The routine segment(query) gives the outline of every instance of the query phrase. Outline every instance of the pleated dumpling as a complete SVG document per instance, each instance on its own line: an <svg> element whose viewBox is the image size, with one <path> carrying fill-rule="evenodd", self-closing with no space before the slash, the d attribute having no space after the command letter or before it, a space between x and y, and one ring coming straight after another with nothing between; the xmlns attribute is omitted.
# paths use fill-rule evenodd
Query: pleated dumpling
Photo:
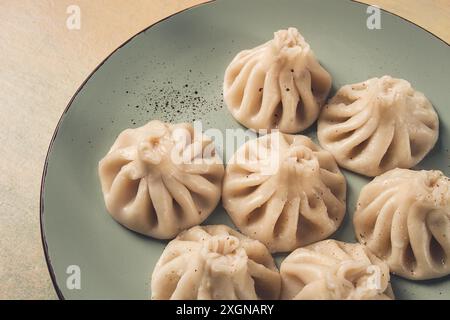
<svg viewBox="0 0 450 320"><path fill-rule="evenodd" d="M280 269L282 280L282 290L281 299L312 300L378 300L395 299L390 283L390 278L388 265L373 254L364 246L360 244L346 243L334 240L326 240L295 250L282 263Z"/></svg>
<svg viewBox="0 0 450 320"><path fill-rule="evenodd" d="M151 282L152 298L158 300L179 299L194 300L238 300L279 299L281 281L280 276L273 259L266 247L258 241L251 239L224 225L214 225L212 226L197 226L183 232L168 244L154 269Z"/></svg>
<svg viewBox="0 0 450 320"><path fill-rule="evenodd" d="M406 80L394 79L388 75L381 78L375 78L356 84L343 86L323 109L318 122L318 136L321 146L331 152L340 166L360 174L368 176L375 176L394 168L411 168L423 159L428 152L432 149L438 138L439 130L439 124L438 117L430 101L421 93L414 90Z"/></svg>
<svg viewBox="0 0 450 320"><path fill-rule="evenodd" d="M273 39L253 49L241 51L232 61L225 72L224 83L224 99L232 115L243 125L254 130L278 128L281 132L294 133L307 129L317 118L320 110L327 97L331 87L331 76L319 63L309 45L295 28L290 28L276 32Z"/></svg>
<svg viewBox="0 0 450 320"><path fill-rule="evenodd" d="M228 163L224 179L222 199L225 208L238 228L245 234L264 243L273 252L285 252L324 239L337 230L345 214L346 182L332 155L315 144L306 136L282 134L278 131L245 143L233 156Z"/></svg>
<svg viewBox="0 0 450 320"><path fill-rule="evenodd" d="M439 171L416 171L405 169L393 169L376 178L362 189L357 204L357 209L354 215L354 224L355 232L359 241L364 244L375 254L387 262L392 272L409 279L428 279L441 277L450 273L450 180Z"/></svg>
<svg viewBox="0 0 450 320"><path fill-rule="evenodd" d="M130 229L148 236L163 239L173 238L182 230L198 224L205 220L219 202L221 194L221 186L224 170L222 162L216 154L212 140L201 133L195 133L192 124L168 124L158 121L152 121L143 126L135 129L127 129L120 134L108 153L99 163L99 174L106 207L113 218L126 227Z"/></svg>

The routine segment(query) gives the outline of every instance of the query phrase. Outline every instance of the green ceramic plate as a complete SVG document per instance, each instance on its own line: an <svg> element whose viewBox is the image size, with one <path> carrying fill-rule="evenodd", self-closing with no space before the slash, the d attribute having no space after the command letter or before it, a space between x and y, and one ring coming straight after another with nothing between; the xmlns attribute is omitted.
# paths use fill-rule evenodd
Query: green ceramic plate
<svg viewBox="0 0 450 320"><path fill-rule="evenodd" d="M51 275L60 298L75 299L147 299L150 295L150 277L154 266L166 243L141 236L124 228L113 220L105 209L97 175L97 163L106 153L120 131L129 127L137 127L153 119L176 122L202 120L204 128L239 128L222 102L222 81L225 68L237 52L245 48L250 48L270 39L274 31L291 26L297 27L311 45L321 62L333 76L334 90L343 85L386 74L407 79L430 98L440 116L440 138L436 147L420 164L420 168L439 169L449 176L450 122L450 49L448 45L426 31L398 17L383 11L381 15L381 30L369 30L366 25L368 6L350 1L317 1L221 0L184 11L154 25L140 33L118 49L99 66L77 92L62 116L50 145L43 176L41 199L41 223L44 246ZM450 278L429 281L413 282L393 277L393 285L397 298L404 299L450 298ZM355 242L351 218L355 202L361 188L369 180L345 171L349 187L348 211L345 221L333 238ZM67 280L74 264L81 270L81 289L68 289ZM224 210L219 206L206 223L231 223ZM314 137L314 128L306 133Z"/></svg>

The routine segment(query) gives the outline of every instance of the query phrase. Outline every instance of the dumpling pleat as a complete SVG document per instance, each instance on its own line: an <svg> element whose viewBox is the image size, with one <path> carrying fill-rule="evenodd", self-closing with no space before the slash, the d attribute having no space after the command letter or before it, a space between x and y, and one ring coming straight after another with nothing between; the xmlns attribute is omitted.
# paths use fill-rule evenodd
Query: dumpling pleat
<svg viewBox="0 0 450 320"><path fill-rule="evenodd" d="M199 195L207 202L211 204L216 202L218 199L217 195L220 191L218 187L209 181L205 178L199 175L184 174L179 176L175 176L179 183L182 183L188 189L192 192Z"/></svg>
<svg viewBox="0 0 450 320"><path fill-rule="evenodd" d="M199 287L201 282L201 278L204 271L204 266L197 255L191 255L189 258L188 267L186 267L185 271L179 279L175 289L170 299L175 300L195 300L198 295Z"/></svg>
<svg viewBox="0 0 450 320"><path fill-rule="evenodd" d="M227 189L233 190L233 192L237 193L241 190L248 189L246 188L258 186L266 181L270 178L270 175L263 175L259 173L249 173L248 175L236 176L232 177L227 185Z"/></svg>
<svg viewBox="0 0 450 320"><path fill-rule="evenodd" d="M389 200L387 200L379 212L378 212L371 237L371 243L373 248L376 248L377 252L381 252L385 256L390 255L391 236L391 232L393 217L394 215L399 213L397 206L396 199L391 197Z"/></svg>
<svg viewBox="0 0 450 320"><path fill-rule="evenodd" d="M377 115L373 116L368 113L363 113L360 119L356 116L344 123L346 128L340 132L351 135L341 140L342 148L342 156L350 156L350 160L354 160L353 159L352 149L358 146L365 141L370 138L377 128L379 119Z"/></svg>
<svg viewBox="0 0 450 320"><path fill-rule="evenodd" d="M163 265L158 265L158 268L156 268L152 275L152 296L156 296L160 299L164 300L171 299L176 290L178 282L182 275L184 274L186 265L186 257L183 255L175 258L167 263ZM158 290L155 292L156 287Z"/></svg>
<svg viewBox="0 0 450 320"><path fill-rule="evenodd" d="M372 235L373 231L372 230L375 225L379 213L382 208L385 204L396 192L396 188L388 188L375 196L373 200L369 199L370 203L362 203L361 197L359 200L358 206L367 205L364 211L360 215L354 216L354 223L360 225L361 225L361 234L356 236L366 239L370 239Z"/></svg>
<svg viewBox="0 0 450 320"><path fill-rule="evenodd" d="M336 229L335 222L330 219L327 213L327 209L321 200L320 200L315 203L316 207L311 207L312 202L309 200L305 193L301 199L300 206L300 215L304 218L314 226L315 232L319 234L324 238L330 234Z"/></svg>
<svg viewBox="0 0 450 320"><path fill-rule="evenodd" d="M413 210L416 211L412 214L408 215L407 221L410 244L413 249L416 260L416 268L428 268L432 270L436 268L441 261L434 261L431 250L430 245L432 240L434 240L431 232L425 220L429 212L425 211L417 210Z"/></svg>
<svg viewBox="0 0 450 320"><path fill-rule="evenodd" d="M150 196L146 179L140 179L138 190L134 199L134 200L124 207L124 214L122 218L122 223L127 224L133 229L137 230L142 233L148 233L157 223L157 218L153 208L152 203ZM146 212L148 214L142 214L142 212Z"/></svg>
<svg viewBox="0 0 450 320"><path fill-rule="evenodd" d="M150 196L152 199L153 206L155 210L158 223L158 228L164 228L173 229L177 224L177 217L173 213L173 209L172 197L166 187L161 178L157 179L152 179L147 181Z"/></svg>
<svg viewBox="0 0 450 320"><path fill-rule="evenodd" d="M319 114L320 108L311 90L311 76L309 73L305 73L300 76L295 78L295 84L298 90L300 98L300 102L299 108L296 113L296 118L302 128L309 127Z"/></svg>
<svg viewBox="0 0 450 320"><path fill-rule="evenodd" d="M300 99L299 93L295 85L292 73L288 70L285 69L280 72L279 79L279 85L281 94L282 112L281 118L279 124L280 128L281 127L287 128L287 130L295 130L296 125L298 125L296 122L296 114Z"/></svg>
<svg viewBox="0 0 450 320"><path fill-rule="evenodd" d="M113 150L108 154L108 158L103 159L100 163L99 168L99 174L104 177L101 181L102 187L103 192L107 193L110 189L115 178L120 171L125 166L133 160L126 153L121 150Z"/></svg>
<svg viewBox="0 0 450 320"><path fill-rule="evenodd" d="M233 207L242 212L242 215L246 215L257 208L261 206L272 197L272 195L276 190L276 179L271 178L258 187L257 186L256 190L247 196L240 198L235 199L230 203Z"/></svg>
<svg viewBox="0 0 450 320"><path fill-rule="evenodd" d="M261 107L262 95L261 91L258 89L262 88L265 80L265 74L257 64L251 71L245 86L243 98L241 103L241 107L238 113L239 116L249 118L253 117L259 113Z"/></svg>
<svg viewBox="0 0 450 320"><path fill-rule="evenodd" d="M290 211L291 206L295 200L291 201L292 202L287 201L287 192L286 188L281 187L278 188L270 199L265 207L265 212L264 216L261 220L265 222L261 226L261 228L266 234L265 242L270 242L270 239L275 238L279 241L284 238L287 245L295 245L296 220L298 219L298 211L294 213L294 217L292 214L292 210ZM294 243L287 243L292 242Z"/></svg>
<svg viewBox="0 0 450 320"><path fill-rule="evenodd" d="M332 124L336 124L340 122L344 122L355 115L361 113L366 105L365 103L357 103L347 104L340 102L335 104L327 105L323 108L326 112L323 113L324 117L322 118ZM356 99L353 101L351 102L356 102Z"/></svg>
<svg viewBox="0 0 450 320"><path fill-rule="evenodd" d="M320 131L322 135L329 141L333 143L344 139L348 137L348 133L353 133L357 129L363 127L372 117L372 113L368 110L363 110L363 111L343 122L331 125Z"/></svg>
<svg viewBox="0 0 450 320"><path fill-rule="evenodd" d="M199 210L193 200L191 194L187 188L183 184L179 182L173 177L169 175L164 175L162 178L165 185L170 194L173 198L180 206L183 210L183 216L178 218L183 220L184 223L189 224L195 223L199 214Z"/></svg>
<svg viewBox="0 0 450 320"><path fill-rule="evenodd" d="M384 155L387 151L392 140L394 136L395 130L395 123L392 121L379 122L381 123L378 127L368 139L369 139L367 146L363 149L358 150L353 156L355 160L354 162L359 161L367 166L373 165L378 166L381 162Z"/></svg>
<svg viewBox="0 0 450 320"><path fill-rule="evenodd" d="M253 279L255 287L255 290L260 299L265 300L271 300L279 298L273 295L273 291L271 287L275 282L276 284L279 277L278 271L268 269L266 266L257 263L252 260L248 260L248 269L249 273ZM279 287L278 290L274 290L279 292Z"/></svg>
<svg viewBox="0 0 450 320"><path fill-rule="evenodd" d="M270 129L273 125L275 109L279 106L281 97L280 91L278 83L278 66L272 66L267 73L264 82L262 89L262 98L260 111L255 117L253 122L258 123L262 124L258 127ZM278 124L280 115L277 115L276 123Z"/></svg>
<svg viewBox="0 0 450 320"><path fill-rule="evenodd" d="M314 95L317 96L319 102L325 101L331 88L331 84L332 80L330 75L320 64L316 59L312 59L310 55L308 58L308 69L310 73L311 83L311 88L314 88Z"/></svg>
<svg viewBox="0 0 450 320"><path fill-rule="evenodd" d="M344 216L345 210L345 205L342 200L337 198L335 194L327 187L325 185L316 191L321 197L324 203L326 208L328 208L328 214L330 219L336 224L340 224Z"/></svg>
<svg viewBox="0 0 450 320"><path fill-rule="evenodd" d="M424 158L437 141L439 130L439 124L437 115L430 101L421 93L414 90L406 80L384 76L380 78L373 78L361 83L343 86L322 110L318 122L318 138L322 146L333 154L340 166L360 174L373 177L395 168L411 168Z"/></svg>
<svg viewBox="0 0 450 320"><path fill-rule="evenodd" d="M328 170L320 168L320 176L324 184L332 193L336 198L337 199L342 200L340 201L345 200L343 197L342 193L343 183L345 184L345 180L344 183L341 178L340 174L331 172Z"/></svg>
<svg viewBox="0 0 450 320"><path fill-rule="evenodd" d="M244 66L229 89L227 94L230 98L230 106L236 109L241 110L241 105L243 101L245 94L245 88L249 77L253 69L257 62L257 60L252 60Z"/></svg>
<svg viewBox="0 0 450 320"><path fill-rule="evenodd" d="M138 188L139 184L139 180L137 180L130 178L129 167L125 166L120 171L115 177L113 182L109 191L106 195L106 202L108 210L115 211L123 204L127 205L135 198ZM122 206L121 215L123 209Z"/></svg>

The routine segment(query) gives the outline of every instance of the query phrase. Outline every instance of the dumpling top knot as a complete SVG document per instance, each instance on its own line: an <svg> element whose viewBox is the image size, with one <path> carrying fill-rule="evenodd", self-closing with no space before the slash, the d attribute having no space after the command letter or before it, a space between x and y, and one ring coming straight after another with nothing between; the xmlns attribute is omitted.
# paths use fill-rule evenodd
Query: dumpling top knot
<svg viewBox="0 0 450 320"><path fill-rule="evenodd" d="M435 208L450 208L450 179L444 175L441 171L436 170L428 171L423 170L419 172L421 176L421 182L424 186L425 192L423 193L427 196L422 197L420 200L430 205Z"/></svg>
<svg viewBox="0 0 450 320"><path fill-rule="evenodd" d="M211 273L232 274L243 270L246 272L248 260L247 254L242 247L239 239L231 235L221 234L217 235L214 235L203 243L203 250L201 250L201 254L205 262Z"/></svg>
<svg viewBox="0 0 450 320"><path fill-rule="evenodd" d="M305 40L296 28L291 27L286 30L281 30L274 33L274 38L272 43L274 48L280 52L287 53L299 53L303 51L307 51L310 50L310 46Z"/></svg>
<svg viewBox="0 0 450 320"><path fill-rule="evenodd" d="M349 259L340 262L334 266L331 266L329 271L325 273L325 281L327 289L330 291L330 296L334 299L341 300L345 299L354 300L360 300L374 298L380 295L385 291L387 287L376 286L377 276L381 275L382 271L378 265L372 264L370 260L364 261Z"/></svg>
<svg viewBox="0 0 450 320"><path fill-rule="evenodd" d="M302 173L308 173L315 172L318 176L320 166L316 156L313 153L311 149L303 145L298 145L294 143L294 144L289 147L286 154L285 164L296 166L301 169Z"/></svg>
<svg viewBox="0 0 450 320"><path fill-rule="evenodd" d="M230 255L236 252L237 248L241 245L239 239L233 236L229 235L216 235L207 240L204 245L208 252L212 252L221 255Z"/></svg>
<svg viewBox="0 0 450 320"><path fill-rule="evenodd" d="M371 93L369 99L378 99L377 103L373 103L375 107L379 107L384 116L394 116L402 112L406 112L408 107L408 99L413 93L413 89L408 81L401 79L395 79L390 76L384 76L376 80L368 81L367 86Z"/></svg>
<svg viewBox="0 0 450 320"><path fill-rule="evenodd" d="M149 164L156 165L160 164L164 158L168 158L170 155L170 150L172 150L174 145L174 141L171 137L171 134L163 124L159 122L155 122L153 126L149 129L148 135L141 140L138 145L138 155L139 159Z"/></svg>
<svg viewBox="0 0 450 320"><path fill-rule="evenodd" d="M399 92L403 92L405 89L412 92L412 88L409 82L405 80L401 79L397 79L392 77L388 75L385 75L380 78L378 82L376 82L379 87L381 88L384 93Z"/></svg>

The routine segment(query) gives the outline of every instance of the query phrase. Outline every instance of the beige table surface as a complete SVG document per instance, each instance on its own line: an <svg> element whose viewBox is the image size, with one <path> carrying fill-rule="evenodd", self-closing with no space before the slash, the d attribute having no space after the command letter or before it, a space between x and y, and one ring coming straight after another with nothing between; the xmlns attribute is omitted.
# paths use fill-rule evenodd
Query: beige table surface
<svg viewBox="0 0 450 320"><path fill-rule="evenodd" d="M48 145L60 115L73 94L85 78L108 54L131 36L153 23L167 16L205 0L4 0L0 1L0 150L0 299L56 299L46 266L42 249L39 226L39 194L42 169ZM450 43L450 0L366 0L367 3L377 4L422 26ZM68 5L78 5L81 10L81 30L68 30L66 26Z"/></svg>

